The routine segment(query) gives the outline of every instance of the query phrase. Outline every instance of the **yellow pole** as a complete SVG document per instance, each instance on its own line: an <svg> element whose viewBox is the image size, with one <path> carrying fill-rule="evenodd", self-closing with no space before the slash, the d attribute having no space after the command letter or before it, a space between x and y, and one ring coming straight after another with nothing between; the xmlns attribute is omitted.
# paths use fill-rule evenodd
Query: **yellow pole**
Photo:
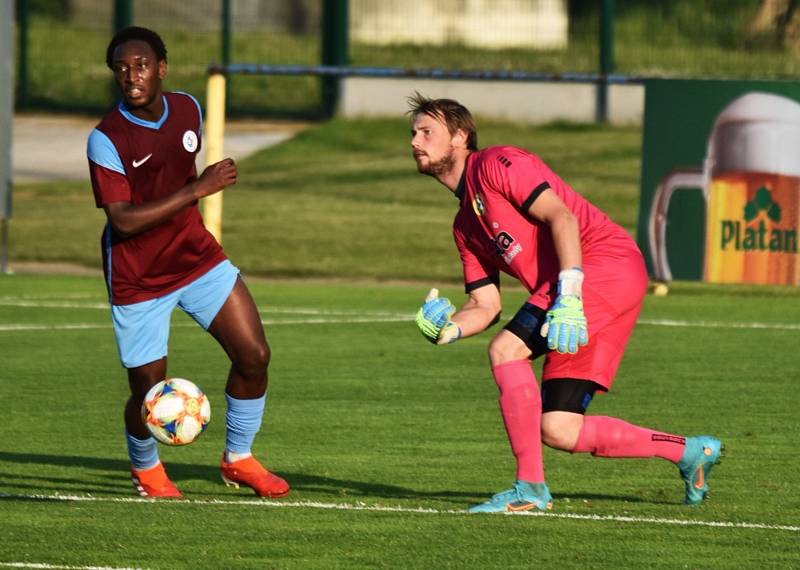
<svg viewBox="0 0 800 570"><path fill-rule="evenodd" d="M224 159L223 152L225 113L225 76L221 73L212 73L209 77L207 85L207 104L205 126L206 160L206 166ZM218 192L203 199L203 214L205 226L220 243L222 242L222 192Z"/></svg>

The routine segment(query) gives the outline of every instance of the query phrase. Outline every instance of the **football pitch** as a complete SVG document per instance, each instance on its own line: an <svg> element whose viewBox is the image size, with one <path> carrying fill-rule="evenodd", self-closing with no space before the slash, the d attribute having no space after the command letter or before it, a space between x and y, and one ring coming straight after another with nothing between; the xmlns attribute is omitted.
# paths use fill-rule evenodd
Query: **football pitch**
<svg viewBox="0 0 800 570"><path fill-rule="evenodd" d="M0 403L0 568L489 568L603 568L787 568L800 566L800 489L796 449L800 434L796 416L800 329L800 294L791 289L676 284L667 297L648 297L611 394L597 396L589 411L680 434L711 433L723 439L727 454L711 475L711 498L699 508L682 506L682 485L675 467L663 460L604 459L545 450L546 475L556 503L552 514L466 515L465 508L511 485L514 469L485 355L489 333L442 348L427 344L413 325L413 314L427 290L425 285L250 280L273 352L267 414L253 451L294 487L286 499L261 502L251 492L224 487L217 468L224 441L224 382L228 361L212 339L182 314L175 314L170 342L170 374L195 380L212 399L212 421L207 431L194 445L159 450L185 500L159 503L138 498L129 481L121 415L128 384L117 360L102 278L46 275L0 276ZM504 291L506 319L525 298L521 289ZM448 286L441 293L461 301L461 287Z"/></svg>

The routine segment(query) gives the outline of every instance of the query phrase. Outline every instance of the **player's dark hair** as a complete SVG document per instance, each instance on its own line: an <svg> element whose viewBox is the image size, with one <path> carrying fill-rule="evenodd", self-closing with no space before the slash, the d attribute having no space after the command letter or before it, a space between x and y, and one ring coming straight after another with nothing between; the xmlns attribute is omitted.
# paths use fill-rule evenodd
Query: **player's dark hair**
<svg viewBox="0 0 800 570"><path fill-rule="evenodd" d="M477 131L474 119L468 109L455 100L443 98L437 99L428 98L415 91L413 96L408 97L409 109L408 114L415 116L419 114L424 114L444 122L452 136L460 129L467 135L467 149L471 151L477 151Z"/></svg>
<svg viewBox="0 0 800 570"><path fill-rule="evenodd" d="M157 61L167 61L167 51L164 43L161 37L155 32L146 28L134 26L130 26L123 29L116 33L108 45L106 53L106 63L109 69L113 69L113 58L115 49L120 45L128 41L137 40L143 41L150 45L157 57Z"/></svg>

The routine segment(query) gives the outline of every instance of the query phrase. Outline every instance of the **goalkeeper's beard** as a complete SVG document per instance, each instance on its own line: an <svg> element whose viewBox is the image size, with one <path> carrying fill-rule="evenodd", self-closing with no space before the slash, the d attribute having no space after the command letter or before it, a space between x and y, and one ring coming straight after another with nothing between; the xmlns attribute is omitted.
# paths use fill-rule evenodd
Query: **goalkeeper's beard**
<svg viewBox="0 0 800 570"><path fill-rule="evenodd" d="M447 154L437 161L431 161L424 165L421 161L417 160L417 167L419 173L438 178L450 171L454 167L455 163L454 149L451 146Z"/></svg>

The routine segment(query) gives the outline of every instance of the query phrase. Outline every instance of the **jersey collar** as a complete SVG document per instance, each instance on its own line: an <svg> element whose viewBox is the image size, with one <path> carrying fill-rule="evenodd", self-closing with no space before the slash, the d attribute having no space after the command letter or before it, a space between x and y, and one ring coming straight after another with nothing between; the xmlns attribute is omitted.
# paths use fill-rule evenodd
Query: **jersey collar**
<svg viewBox="0 0 800 570"><path fill-rule="evenodd" d="M465 161L465 167L459 182L454 193L456 198L463 204L464 196L466 192L466 172L467 170Z"/></svg>
<svg viewBox="0 0 800 570"><path fill-rule="evenodd" d="M127 110L122 101L118 105L118 109L123 116L129 121L137 125L152 129L157 131L162 126L167 119L169 114L169 108L167 98L162 93L162 99L164 110L158 121L146 121L135 116Z"/></svg>

